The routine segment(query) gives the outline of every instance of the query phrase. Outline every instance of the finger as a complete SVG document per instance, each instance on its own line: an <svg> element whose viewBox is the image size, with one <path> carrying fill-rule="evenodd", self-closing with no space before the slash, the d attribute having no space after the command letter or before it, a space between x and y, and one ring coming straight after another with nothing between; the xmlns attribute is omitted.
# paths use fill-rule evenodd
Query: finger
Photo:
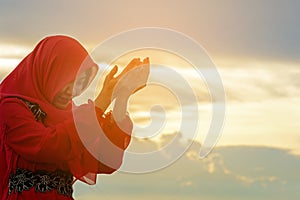
<svg viewBox="0 0 300 200"><path fill-rule="evenodd" d="M127 67L126 71L129 71L138 65L139 65L140 61L141 63L140 58L135 58L127 65L126 69Z"/></svg>
<svg viewBox="0 0 300 200"><path fill-rule="evenodd" d="M146 57L143 61L142 63L145 64L149 64L149 57Z"/></svg>
<svg viewBox="0 0 300 200"><path fill-rule="evenodd" d="M109 81L110 82L113 78L114 80L114 75L117 73L118 69L117 65L115 65L106 76L104 81L107 85Z"/></svg>
<svg viewBox="0 0 300 200"><path fill-rule="evenodd" d="M130 61L130 62L124 69L120 74L118 77L118 78L122 76L134 68L141 63L140 58L135 58Z"/></svg>
<svg viewBox="0 0 300 200"><path fill-rule="evenodd" d="M139 58L135 58L131 60L127 66L127 67L131 68L131 67L136 65L136 64L139 60Z"/></svg>
<svg viewBox="0 0 300 200"><path fill-rule="evenodd" d="M116 74L118 70L118 66L116 64L111 70L108 75L109 78L113 78L115 74Z"/></svg>

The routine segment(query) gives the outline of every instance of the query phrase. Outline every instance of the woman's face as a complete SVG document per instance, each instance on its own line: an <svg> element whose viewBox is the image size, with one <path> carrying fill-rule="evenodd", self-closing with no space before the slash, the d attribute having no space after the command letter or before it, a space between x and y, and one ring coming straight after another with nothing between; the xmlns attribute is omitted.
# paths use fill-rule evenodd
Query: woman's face
<svg viewBox="0 0 300 200"><path fill-rule="evenodd" d="M76 81L71 82L64 86L55 96L52 104L57 108L62 109L66 109L71 102L72 102L72 98L80 95L86 88L89 83L90 75L90 70L86 70L86 71L78 75Z"/></svg>

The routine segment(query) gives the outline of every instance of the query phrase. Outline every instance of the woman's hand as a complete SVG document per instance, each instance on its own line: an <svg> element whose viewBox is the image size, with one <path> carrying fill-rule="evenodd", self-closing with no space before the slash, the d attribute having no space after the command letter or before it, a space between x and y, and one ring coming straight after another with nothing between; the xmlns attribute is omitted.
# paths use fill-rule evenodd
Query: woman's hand
<svg viewBox="0 0 300 200"><path fill-rule="evenodd" d="M112 94L115 86L118 80L118 77L114 77L118 70L118 66L116 64L106 76L104 81L102 90L101 91L97 97L95 101L95 106L99 108L104 112L110 104L112 100Z"/></svg>
<svg viewBox="0 0 300 200"><path fill-rule="evenodd" d="M146 84L148 78L150 65L149 62L149 58L145 58L142 62L139 58L134 58L117 77L114 77L118 70L118 66L114 66L114 67L109 73L106 77L104 82L103 87L100 93L97 97L95 101L96 106L100 108L101 110L105 111L113 99L116 98L118 99L117 102L122 102L122 104L127 103L128 98L134 93L147 85ZM124 104L122 107L126 107Z"/></svg>
<svg viewBox="0 0 300 200"><path fill-rule="evenodd" d="M122 72L118 77L118 81L115 87L115 89L113 93L113 98L123 98L128 97L136 92L141 89L145 87L147 82L150 70L150 66L149 59L148 57L142 61L138 58L132 60Z"/></svg>
<svg viewBox="0 0 300 200"><path fill-rule="evenodd" d="M113 110L113 115L116 121L122 122L124 118L125 118L127 110L127 105L129 97L137 91L146 86L146 85L148 78L150 69L149 58L145 58L142 63L140 59L134 60L130 63L129 67L127 66L121 74L113 92L113 98L115 98L116 99Z"/></svg>

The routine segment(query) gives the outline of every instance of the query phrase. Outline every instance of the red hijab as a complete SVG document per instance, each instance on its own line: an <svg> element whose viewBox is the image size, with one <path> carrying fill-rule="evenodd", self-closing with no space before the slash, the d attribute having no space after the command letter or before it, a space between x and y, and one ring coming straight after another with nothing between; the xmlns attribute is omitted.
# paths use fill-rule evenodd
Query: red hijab
<svg viewBox="0 0 300 200"><path fill-rule="evenodd" d="M0 99L6 98L11 96L23 98L33 103L39 104L41 108L47 115L45 122L46 125L50 125L55 124L62 120L72 116L71 110L72 108L72 103L64 111L53 106L52 103L55 95L67 84L75 80L76 79L76 75L88 69L93 68L98 69L97 64L95 64L83 46L76 40L70 37L58 35L56 36L49 36L40 41L31 53L24 58L21 62L3 81L0 86ZM93 71L88 81L89 84L96 74L97 69Z"/></svg>

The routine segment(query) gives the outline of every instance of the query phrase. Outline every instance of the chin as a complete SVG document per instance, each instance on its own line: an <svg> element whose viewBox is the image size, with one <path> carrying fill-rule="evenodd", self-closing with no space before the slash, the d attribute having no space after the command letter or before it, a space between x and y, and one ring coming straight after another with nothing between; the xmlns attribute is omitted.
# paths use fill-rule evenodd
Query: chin
<svg viewBox="0 0 300 200"><path fill-rule="evenodd" d="M55 107L62 110L66 109L70 104L71 103L65 104L54 104L56 103L53 104L54 106Z"/></svg>

